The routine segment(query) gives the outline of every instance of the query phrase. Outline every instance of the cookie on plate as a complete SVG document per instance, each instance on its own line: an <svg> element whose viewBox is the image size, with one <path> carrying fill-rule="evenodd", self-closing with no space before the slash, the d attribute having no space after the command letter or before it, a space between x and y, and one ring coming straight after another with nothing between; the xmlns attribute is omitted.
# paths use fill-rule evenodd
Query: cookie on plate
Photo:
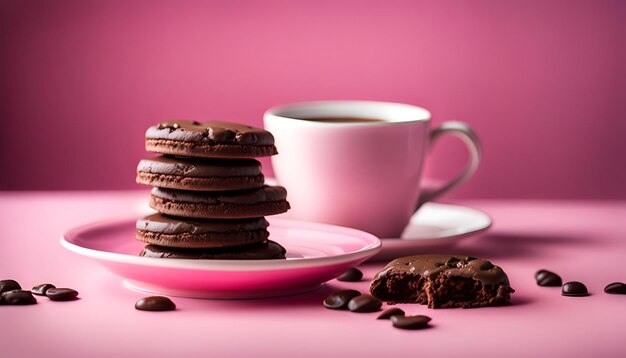
<svg viewBox="0 0 626 358"><path fill-rule="evenodd" d="M279 244L270 240L263 241L265 242L238 248L222 249L185 249L165 247L153 245L146 245L139 256L154 258L185 259L222 260L255 260L278 259L285 259L286 250Z"/></svg>
<svg viewBox="0 0 626 358"><path fill-rule="evenodd" d="M151 193L150 206L159 212L168 215L191 218L223 219L244 218L254 218L278 214L286 212L290 207L286 199L287 193L284 187L265 185L261 188L242 191L214 192L196 192L157 188L153 188Z"/></svg>
<svg viewBox="0 0 626 358"><path fill-rule="evenodd" d="M465 256L437 255L416 255L400 258L392 261L376 274L370 286L370 291L372 295L384 301L392 303L418 303L428 305L429 308L440 308L498 306L508 304L510 300L510 294L514 292L510 285L506 273L499 267L486 260Z"/></svg>
<svg viewBox="0 0 626 358"><path fill-rule="evenodd" d="M235 123L216 121L202 122L183 120L164 121L146 130L146 140L145 145L147 151L165 154L194 157L225 158L245 158L271 156L277 154L273 134L263 129Z"/></svg>
<svg viewBox="0 0 626 358"><path fill-rule="evenodd" d="M138 220L136 226L136 236L137 240L154 245L179 248L222 248L242 246L263 242L268 238L269 234L267 230L268 222L263 218L221 220L177 218L157 213Z"/></svg>
<svg viewBox="0 0 626 358"><path fill-rule="evenodd" d="M140 160L138 165L136 183L165 188L198 191L222 191L258 188L264 186L264 178L261 167L261 163L253 159L226 160L222 159L204 159L164 156Z"/></svg>

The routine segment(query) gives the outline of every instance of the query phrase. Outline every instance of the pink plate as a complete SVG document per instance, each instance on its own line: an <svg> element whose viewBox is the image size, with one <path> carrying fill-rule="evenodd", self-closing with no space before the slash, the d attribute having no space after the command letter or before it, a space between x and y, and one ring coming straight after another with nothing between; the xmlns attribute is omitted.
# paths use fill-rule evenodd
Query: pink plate
<svg viewBox="0 0 626 358"><path fill-rule="evenodd" d="M349 268L355 266L376 254L381 248L381 241L371 234L357 230L338 226L274 218L268 218L271 239L283 245L287 251L287 260L197 260L148 258L137 256L145 244L135 240L135 218L97 223L71 230L61 238L61 245L73 252L93 259L114 273L124 278L126 286L138 290L174 296L199 298L234 299L271 297L301 293L316 289L323 283L339 276Z"/></svg>

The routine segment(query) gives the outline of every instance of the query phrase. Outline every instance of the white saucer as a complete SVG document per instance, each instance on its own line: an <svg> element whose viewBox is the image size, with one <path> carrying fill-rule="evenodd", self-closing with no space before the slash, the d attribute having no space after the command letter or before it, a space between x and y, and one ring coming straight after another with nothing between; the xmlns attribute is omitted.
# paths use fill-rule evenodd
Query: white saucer
<svg viewBox="0 0 626 358"><path fill-rule="evenodd" d="M436 203L429 202L424 204L411 219L400 238L382 238L383 245L381 251L370 260L385 260L413 254L434 252L432 250L444 249L457 243L464 238L487 230L492 224L491 218L485 213L476 209L457 205Z"/></svg>

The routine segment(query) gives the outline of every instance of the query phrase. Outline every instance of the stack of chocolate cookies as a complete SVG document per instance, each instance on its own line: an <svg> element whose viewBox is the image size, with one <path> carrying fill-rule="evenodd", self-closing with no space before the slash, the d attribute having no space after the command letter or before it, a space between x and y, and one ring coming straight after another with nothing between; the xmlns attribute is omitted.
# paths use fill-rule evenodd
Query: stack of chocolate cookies
<svg viewBox="0 0 626 358"><path fill-rule="evenodd" d="M140 160L137 170L137 183L153 186L149 205L159 212L137 221L137 240L147 243L140 255L147 257L192 259L285 259L285 249L277 243L269 240L268 223L264 217L285 212L290 208L286 198L287 193L283 187L264 185L261 163L252 158L277 154L272 134L265 130L244 125L226 122L200 122L179 120L163 122L148 129L146 133L146 151L163 154L158 157Z"/></svg>

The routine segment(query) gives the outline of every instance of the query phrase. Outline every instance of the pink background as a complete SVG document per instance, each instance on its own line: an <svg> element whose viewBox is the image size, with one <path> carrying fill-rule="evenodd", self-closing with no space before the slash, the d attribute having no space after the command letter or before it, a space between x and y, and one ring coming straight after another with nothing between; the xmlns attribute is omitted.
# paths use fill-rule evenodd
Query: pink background
<svg viewBox="0 0 626 358"><path fill-rule="evenodd" d="M143 155L143 134L146 127L166 118L223 119L262 125L262 112L270 106L295 101L323 99L365 99L404 102L424 106L432 111L435 123L453 119L469 122L484 141L484 163L472 181L454 193L453 197L572 198L626 199L626 139L626 1L312 1L186 1L10 1L0 1L0 189L114 189L137 188L133 178L136 164ZM464 163L462 146L450 139L437 148L427 170L435 176L450 175Z"/></svg>

